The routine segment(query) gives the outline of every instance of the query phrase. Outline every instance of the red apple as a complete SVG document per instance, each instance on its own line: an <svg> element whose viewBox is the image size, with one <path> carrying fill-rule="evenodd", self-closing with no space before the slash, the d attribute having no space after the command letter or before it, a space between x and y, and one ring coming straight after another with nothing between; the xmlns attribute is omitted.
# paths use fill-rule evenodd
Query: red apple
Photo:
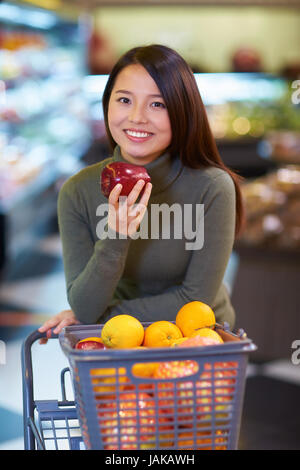
<svg viewBox="0 0 300 470"><path fill-rule="evenodd" d="M178 345L178 347L185 347L204 346L216 345L220 344L220 342L213 338L207 337L203 337L199 335L198 336L190 337Z"/></svg>
<svg viewBox="0 0 300 470"><path fill-rule="evenodd" d="M101 338L93 337L89 337L91 338L86 338L77 342L75 346L75 349L86 350L105 349L105 346L102 341Z"/></svg>
<svg viewBox="0 0 300 470"><path fill-rule="evenodd" d="M137 182L137 181L141 179L145 181L145 183L151 182L151 178L144 167L128 163L120 162L112 162L114 163L107 164L103 170L101 176L101 189L105 197L109 198L109 195L112 190L118 183L122 184L121 196L128 196L131 191Z"/></svg>

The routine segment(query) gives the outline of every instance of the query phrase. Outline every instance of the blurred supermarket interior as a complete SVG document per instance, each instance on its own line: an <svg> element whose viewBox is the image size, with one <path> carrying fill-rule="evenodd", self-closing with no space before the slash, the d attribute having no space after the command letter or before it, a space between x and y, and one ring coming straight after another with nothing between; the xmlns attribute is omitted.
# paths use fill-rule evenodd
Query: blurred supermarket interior
<svg viewBox="0 0 300 470"><path fill-rule="evenodd" d="M226 275L237 317L236 328L243 328L258 347L249 363L239 449L300 449L299 429L300 355L295 355L295 342L300 340L300 8L300 0L249 0L245 7L242 0L220 1L163 1L160 6L154 1L122 0L100 1L25 0L13 2L0 2L0 339L6 345L6 360L0 363L0 449L23 449L22 396L20 354L22 341L46 319L69 306L66 299L62 255L56 216L57 195L64 181L82 168L109 156L101 106L101 98L108 74L117 58L130 47L142 44L161 43L178 50L192 67L204 101L221 156L226 163L243 177L243 191L247 212L246 228L242 237L236 242ZM49 344L39 348L37 393L48 398L55 395L55 381L47 379L49 373L65 366L66 360L55 346Z"/></svg>

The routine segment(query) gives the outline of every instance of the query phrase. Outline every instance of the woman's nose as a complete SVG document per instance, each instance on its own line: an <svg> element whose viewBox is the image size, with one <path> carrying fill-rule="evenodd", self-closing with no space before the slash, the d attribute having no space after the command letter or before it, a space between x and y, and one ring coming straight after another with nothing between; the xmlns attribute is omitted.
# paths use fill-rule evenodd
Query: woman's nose
<svg viewBox="0 0 300 470"><path fill-rule="evenodd" d="M145 111L143 107L141 106L136 105L131 108L130 116L129 114L129 120L132 122L139 123L143 123L147 122L147 119Z"/></svg>

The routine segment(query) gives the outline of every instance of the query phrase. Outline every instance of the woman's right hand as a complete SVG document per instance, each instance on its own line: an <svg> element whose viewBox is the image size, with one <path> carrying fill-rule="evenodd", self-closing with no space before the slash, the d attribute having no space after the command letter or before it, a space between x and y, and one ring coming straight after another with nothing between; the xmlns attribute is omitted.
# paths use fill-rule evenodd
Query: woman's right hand
<svg viewBox="0 0 300 470"><path fill-rule="evenodd" d="M74 312L71 310L65 310L54 316L45 322L38 330L39 332L46 333L53 328L55 328L53 331L54 334L59 334L62 329L67 326L80 323L76 318ZM47 338L43 338L39 340L39 344L46 344L48 340Z"/></svg>
<svg viewBox="0 0 300 470"><path fill-rule="evenodd" d="M110 193L108 201L109 202L108 225L114 231L129 237L133 235L137 230L145 214L151 193L152 189L152 183L147 183L144 191L138 204L135 204L145 184L145 180L139 180L135 185L127 197L120 197L122 186L121 184L117 184Z"/></svg>

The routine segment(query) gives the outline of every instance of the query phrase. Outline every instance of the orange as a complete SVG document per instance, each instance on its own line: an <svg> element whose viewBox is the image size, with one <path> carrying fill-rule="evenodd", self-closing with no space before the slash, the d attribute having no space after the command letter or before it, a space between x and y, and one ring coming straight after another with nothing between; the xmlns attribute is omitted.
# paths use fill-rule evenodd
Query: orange
<svg viewBox="0 0 300 470"><path fill-rule="evenodd" d="M131 315L118 315L108 320L103 326L101 334L101 338L105 346L109 348L134 348L141 345L143 343L144 335L144 328L140 321Z"/></svg>
<svg viewBox="0 0 300 470"><path fill-rule="evenodd" d="M159 365L159 363L138 363L133 365L132 370L133 375L139 377L153 377L156 370Z"/></svg>
<svg viewBox="0 0 300 470"><path fill-rule="evenodd" d="M224 342L220 335L217 332L210 328L202 328L194 331L190 336L190 337L194 337L197 336L210 338L215 339L219 342L222 343Z"/></svg>
<svg viewBox="0 0 300 470"><path fill-rule="evenodd" d="M126 371L127 370L123 367L121 367L117 369L113 368L103 368L91 369L90 371L90 375L95 376L101 376L101 378L105 377L114 376L118 373L119 376L125 375Z"/></svg>
<svg viewBox="0 0 300 470"><path fill-rule="evenodd" d="M97 393L101 393L116 392L116 385L125 383L130 382L126 375L126 370L123 366L117 369L115 368L98 368L90 370L90 375L96 378L91 379L92 385L98 385L93 387L93 391ZM120 385L120 389L122 388Z"/></svg>
<svg viewBox="0 0 300 470"><path fill-rule="evenodd" d="M157 321L148 326L145 331L144 346L151 347L164 347L171 346L172 341L180 338L183 336L179 328L174 324L168 321Z"/></svg>
<svg viewBox="0 0 300 470"><path fill-rule="evenodd" d="M214 313L210 306L202 302L198 301L193 301L184 305L178 312L176 318L176 324L179 328L184 336L190 336L196 329L208 327L213 326L216 322Z"/></svg>

